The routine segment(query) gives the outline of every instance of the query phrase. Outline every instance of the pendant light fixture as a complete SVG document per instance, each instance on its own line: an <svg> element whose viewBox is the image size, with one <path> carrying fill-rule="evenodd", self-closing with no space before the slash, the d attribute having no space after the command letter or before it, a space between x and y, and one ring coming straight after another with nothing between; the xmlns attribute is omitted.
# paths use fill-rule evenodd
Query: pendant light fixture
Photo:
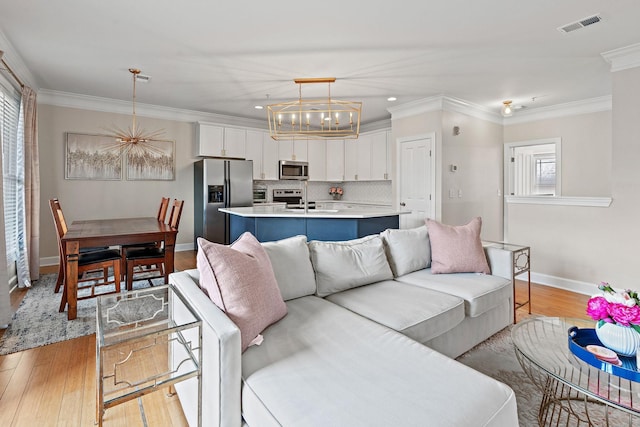
<svg viewBox="0 0 640 427"><path fill-rule="evenodd" d="M270 135L273 140L283 140L299 138L314 139L357 139L359 135L362 102L337 100L331 98L331 84L337 80L334 76L327 78L303 78L295 79L294 82L299 85L299 96L298 100L269 105L267 107ZM326 82L328 86L328 95L326 99L302 99L302 86L306 84L317 84Z"/></svg>
<svg viewBox="0 0 640 427"><path fill-rule="evenodd" d="M163 135L164 130L148 131L140 127L136 117L136 84L137 76L142 72L138 69L134 68L129 68L129 72L132 74L133 80L132 113L132 125L126 129L115 126L110 130L110 134L115 140L115 144L108 149L113 150L120 150L125 153L132 151L141 153L146 152L150 152L158 154L164 153L154 146L151 141L156 140Z"/></svg>

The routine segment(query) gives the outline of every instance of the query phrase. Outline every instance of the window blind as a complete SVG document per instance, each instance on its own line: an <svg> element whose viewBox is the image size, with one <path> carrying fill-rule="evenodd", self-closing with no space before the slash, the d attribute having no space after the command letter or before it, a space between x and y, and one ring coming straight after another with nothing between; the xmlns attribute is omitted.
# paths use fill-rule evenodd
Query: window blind
<svg viewBox="0 0 640 427"><path fill-rule="evenodd" d="M5 232L7 251L7 262L10 278L16 269L15 265L19 251L18 240L18 211L19 189L24 188L20 176L19 160L24 158L21 152L23 145L19 143L22 131L19 125L20 119L20 94L10 86L2 84L0 80L0 136L2 144L3 179L5 226Z"/></svg>

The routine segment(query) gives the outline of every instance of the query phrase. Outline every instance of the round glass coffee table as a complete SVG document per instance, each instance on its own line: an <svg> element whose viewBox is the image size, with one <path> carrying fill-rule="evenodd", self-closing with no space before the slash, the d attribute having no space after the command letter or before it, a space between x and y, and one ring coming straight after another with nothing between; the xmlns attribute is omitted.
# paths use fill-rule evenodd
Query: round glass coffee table
<svg viewBox="0 0 640 427"><path fill-rule="evenodd" d="M595 321L576 319L544 317L525 319L513 327L512 334L516 355L525 373L543 393L538 419L540 426L566 426L570 425L583 426L640 426L640 383L635 382L606 372L583 361L572 353L568 345L568 329L573 326L580 328L594 328ZM527 402L517 402L521 405Z"/></svg>

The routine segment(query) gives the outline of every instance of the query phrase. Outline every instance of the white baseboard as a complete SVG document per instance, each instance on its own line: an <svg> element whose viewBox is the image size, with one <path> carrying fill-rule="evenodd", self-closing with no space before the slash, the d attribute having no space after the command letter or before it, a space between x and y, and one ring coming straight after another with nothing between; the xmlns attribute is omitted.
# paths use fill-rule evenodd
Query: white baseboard
<svg viewBox="0 0 640 427"><path fill-rule="evenodd" d="M40 265L45 266L58 265L59 261L58 255L53 257L44 257L40 258ZM175 252L189 251L193 251L195 246L193 242L189 243L184 243L175 245Z"/></svg>
<svg viewBox="0 0 640 427"><path fill-rule="evenodd" d="M552 287L590 296L597 293L597 284L587 282L583 282L549 275L539 273L531 272L531 282L534 283L547 286ZM516 277L520 280L526 280L526 273Z"/></svg>

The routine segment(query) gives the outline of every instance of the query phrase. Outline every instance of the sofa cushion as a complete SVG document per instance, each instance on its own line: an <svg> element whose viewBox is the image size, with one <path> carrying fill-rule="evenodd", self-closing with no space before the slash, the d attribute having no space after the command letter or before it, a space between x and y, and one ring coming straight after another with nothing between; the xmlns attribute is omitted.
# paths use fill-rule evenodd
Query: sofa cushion
<svg viewBox="0 0 640 427"><path fill-rule="evenodd" d="M269 257L282 297L284 301L308 295L313 295L316 291L316 287L315 276L311 262L307 242L306 236L301 235L277 241L271 242L263 242L262 245Z"/></svg>
<svg viewBox="0 0 640 427"><path fill-rule="evenodd" d="M242 356L242 414L247 425L264 427L277 426L339 426L362 427L367 426L510 426L517 425L517 411L514 393L508 386L461 364L386 327L375 323L321 298L309 296L288 301L288 316L264 331L265 342L260 346L250 347Z"/></svg>
<svg viewBox="0 0 640 427"><path fill-rule="evenodd" d="M444 273L473 272L490 274L490 271L480 237L482 221L480 217L476 217L467 224L462 226L452 226L443 224L427 218L426 222L431 246L431 269L434 274Z"/></svg>
<svg viewBox="0 0 640 427"><path fill-rule="evenodd" d="M408 273L429 267L431 262L431 254L428 234L426 225L411 229L387 229L380 234L385 245L385 249L394 277L401 276Z"/></svg>
<svg viewBox="0 0 640 427"><path fill-rule="evenodd" d="M391 280L388 280L328 295L326 299L360 315L395 330L419 342L423 343L453 328L461 322L465 316L464 302L462 298L416 286Z"/></svg>
<svg viewBox="0 0 640 427"><path fill-rule="evenodd" d="M511 300L513 289L511 280L497 276L474 273L433 274L432 269L424 269L397 278L394 280L461 297L465 302L465 314L470 317L475 317L503 303L506 299Z"/></svg>
<svg viewBox="0 0 640 427"><path fill-rule="evenodd" d="M315 273L317 286L317 295L323 297L333 293L383 280L392 279L393 275L387 260L381 238L376 235L347 241L333 242L312 241L308 244Z"/></svg>
<svg viewBox="0 0 640 427"><path fill-rule="evenodd" d="M268 326L286 315L286 307L279 290L268 256L262 246L252 234L244 233L230 246L210 242L202 238L198 238L197 267L200 273L200 286L206 290L211 300L237 325L241 332L241 348L243 352L255 338Z"/></svg>

